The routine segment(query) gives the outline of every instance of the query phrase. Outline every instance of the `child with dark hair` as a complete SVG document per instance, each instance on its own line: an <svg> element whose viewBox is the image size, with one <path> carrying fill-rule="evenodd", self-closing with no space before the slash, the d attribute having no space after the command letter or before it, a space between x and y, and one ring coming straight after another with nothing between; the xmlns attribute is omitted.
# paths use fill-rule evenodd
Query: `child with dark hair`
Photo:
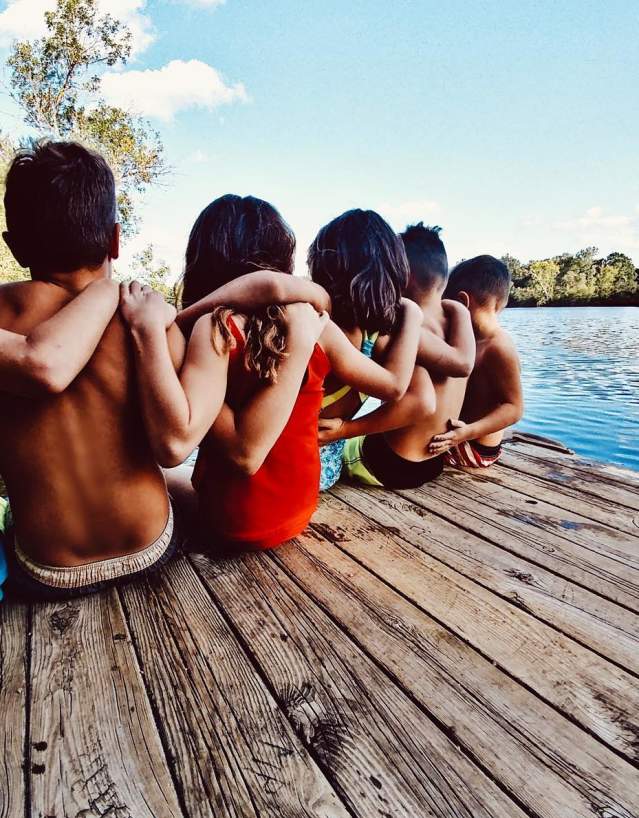
<svg viewBox="0 0 639 818"><path fill-rule="evenodd" d="M399 488L418 486L438 476L443 469L443 458L430 455L427 446L434 433L444 429L447 418L461 407L466 378L472 367L474 356L474 343L468 311L451 301L442 302L442 296L448 275L447 255L437 228L428 228L420 223L409 228L397 239L407 260L408 275L404 285L406 294L421 307L422 331L416 366L406 395L400 400L388 403L367 415L354 419L320 420L320 442L333 441L339 437L348 439L343 446L343 463L349 476L366 484Z"/></svg>
<svg viewBox="0 0 639 818"><path fill-rule="evenodd" d="M25 399L8 395L0 395L0 421L6 438L0 450L0 467L10 498L13 527L9 537L9 587L37 598L64 598L110 585L132 575L151 571L169 557L179 541L162 473L155 462L145 436L125 329L117 314L107 323L96 313L96 328L68 340L66 349L85 366L69 388L55 395ZM4 238L20 265L30 268L31 280L0 287L0 328L28 336L47 320L53 322L89 296L90 288L103 287L109 294L109 310L113 316L115 287L108 279L119 250L119 227L116 220L114 176L103 158L75 143L48 142L18 153L7 173L5 199L7 229ZM170 334L176 357L181 356L181 339ZM173 322L169 310L164 324Z"/></svg>
<svg viewBox="0 0 639 818"><path fill-rule="evenodd" d="M501 453L501 443L505 429L520 420L523 414L523 402L519 358L512 339L499 323L499 315L507 304L511 282L510 272L504 263L489 255L482 255L462 262L452 271L445 294L465 305L470 312L477 347L475 367L469 379L464 402L459 415L451 415L448 432L435 435L428 450L437 455L444 453L448 464L458 467L478 468L490 466L497 461Z"/></svg>
<svg viewBox="0 0 639 818"><path fill-rule="evenodd" d="M270 548L302 532L316 508L320 468L317 444L317 423L325 376L332 370L345 382L387 398L404 394L411 374L419 333L419 317L411 304L398 305L398 337L388 355L386 370L359 354L335 324L317 316L309 305L293 305L285 310L275 307L246 314L221 309L197 319L190 340L186 360L179 379L171 367L166 340L162 331L161 305L153 293L141 291L124 296L124 309L134 337L148 432L158 459L166 467L179 463L204 436L192 480L197 494L196 521L197 540L213 539L222 550ZM212 202L197 218L188 241L182 298L188 303L260 266L291 274L296 243L290 228L271 204L252 197L225 196ZM212 366L228 367L227 401L219 413L211 408Z"/></svg>
<svg viewBox="0 0 639 818"><path fill-rule="evenodd" d="M346 212L322 229L309 250L308 260L312 279L323 285L332 299L334 319L354 345L360 347L363 353L383 362L386 348L393 334L393 323L396 307L404 291L412 298L408 284L411 275L405 245L388 224L374 211L353 210ZM431 371L463 376L472 368L462 312L449 306L451 326L450 339L423 325L416 362L424 368L415 371L409 390L412 404L411 417L431 415L435 408L435 397L429 373ZM329 382L320 420L320 436L322 467L321 489L327 489L340 478L346 437L352 436L350 422L368 396L355 393L348 387L335 382Z"/></svg>

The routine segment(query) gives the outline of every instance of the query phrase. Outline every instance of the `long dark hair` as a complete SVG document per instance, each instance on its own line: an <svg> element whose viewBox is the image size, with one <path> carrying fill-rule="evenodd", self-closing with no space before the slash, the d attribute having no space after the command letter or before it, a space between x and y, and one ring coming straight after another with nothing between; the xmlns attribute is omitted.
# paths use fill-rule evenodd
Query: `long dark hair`
<svg viewBox="0 0 639 818"><path fill-rule="evenodd" d="M292 274L294 265L295 237L291 229L274 207L266 201L250 196L244 197L228 194L213 201L200 213L193 226L188 241L181 293L182 307L188 307L221 286L244 274L263 269L269 269ZM277 367L286 353L286 328L282 308L273 305L247 316L245 355L245 366L263 379L274 382L277 378ZM230 310L225 307L214 311L214 319L225 343L231 343L227 322Z"/></svg>
<svg viewBox="0 0 639 818"><path fill-rule="evenodd" d="M390 332L395 324L402 294L408 283L409 267L403 243L384 219L374 211L355 209L346 212L323 227L309 248L308 263L312 279L327 290L332 300L332 316L338 325L349 328L357 326L366 331Z"/></svg>

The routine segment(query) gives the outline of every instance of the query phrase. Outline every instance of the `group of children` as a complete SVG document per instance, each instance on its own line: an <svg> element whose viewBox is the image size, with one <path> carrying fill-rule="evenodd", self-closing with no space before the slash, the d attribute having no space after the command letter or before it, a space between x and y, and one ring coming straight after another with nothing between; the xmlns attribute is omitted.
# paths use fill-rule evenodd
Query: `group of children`
<svg viewBox="0 0 639 818"><path fill-rule="evenodd" d="M301 533L315 512L320 488L329 488L343 474L364 484L392 488L417 487L439 476L445 464L484 468L499 459L503 431L522 416L518 353L497 320L508 299L510 276L504 264L488 255L461 262L451 273L438 229L416 224L398 236L375 211L349 210L321 229L308 251L309 279L293 276L295 236L273 205L253 197L223 196L210 203L198 217L188 238L179 314L156 292L135 282L118 287L110 278L119 247L114 178L104 158L74 143L48 142L17 154L5 179L6 241L17 261L31 271L31 280L0 287L0 420L4 434L0 465L10 501L10 513L3 513L9 591L33 599L61 599L92 592L157 570L185 545L219 554L273 547ZM369 395L383 401L368 415L359 411ZM184 463L197 448L195 467Z"/></svg>

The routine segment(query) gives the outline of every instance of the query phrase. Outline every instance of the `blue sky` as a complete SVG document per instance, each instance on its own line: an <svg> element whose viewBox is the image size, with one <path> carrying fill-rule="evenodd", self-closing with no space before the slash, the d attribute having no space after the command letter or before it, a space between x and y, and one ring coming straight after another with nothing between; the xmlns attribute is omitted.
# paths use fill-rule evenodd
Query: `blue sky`
<svg viewBox="0 0 639 818"><path fill-rule="evenodd" d="M136 54L124 71L104 84L116 102L128 94L162 134L173 175L144 201L142 232L124 255L150 242L178 273L189 227L202 207L223 192L251 193L272 201L297 231L301 264L306 246L321 225L344 210L356 206L378 209L398 230L414 219L442 225L451 261L481 252L539 258L593 244L605 253L618 248L639 261L639 47L639 7L636 2L577 0L499 2L407 0L282 0L170 1L101 0L102 6L127 19L136 33ZM32 32L33 21L48 0L13 0L0 17L0 44ZM0 126L16 134L21 126L4 94Z"/></svg>

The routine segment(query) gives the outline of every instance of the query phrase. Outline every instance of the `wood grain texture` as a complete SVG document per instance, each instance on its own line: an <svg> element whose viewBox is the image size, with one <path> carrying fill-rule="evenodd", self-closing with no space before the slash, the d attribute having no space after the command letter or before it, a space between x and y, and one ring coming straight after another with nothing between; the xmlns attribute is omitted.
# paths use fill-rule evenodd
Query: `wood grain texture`
<svg viewBox="0 0 639 818"><path fill-rule="evenodd" d="M639 552L636 537L610 529L602 533L602 526L553 507L543 506L540 501L530 506L522 495L504 496L502 487L492 484L482 492L483 483L469 488L466 482L473 479L469 475L447 474L445 479L403 495L459 527L533 562L639 613Z"/></svg>
<svg viewBox="0 0 639 818"><path fill-rule="evenodd" d="M299 737L319 761L352 813L359 818L413 818L417 816L444 818L523 818L524 813L433 724L427 716L389 680L363 652L311 601L274 562L263 555L249 555L241 560L230 560L217 564L201 557L196 560L196 567L217 601L244 640L275 693L279 705L291 720Z"/></svg>
<svg viewBox="0 0 639 818"><path fill-rule="evenodd" d="M64 603L34 605L32 642L30 746L34 748L30 770L31 816L66 818L159 818L178 818L182 815L151 711L117 595L113 591Z"/></svg>
<svg viewBox="0 0 639 818"><path fill-rule="evenodd" d="M545 818L588 818L593 817L636 818L639 814L639 771L557 712L462 641L324 539L311 535L300 538L299 546L280 549L275 557L306 593L342 624L347 633L459 742L461 746L512 793L535 815Z"/></svg>
<svg viewBox="0 0 639 818"><path fill-rule="evenodd" d="M159 577L121 591L148 683L165 732L188 818L267 818L346 818L348 814L328 781L296 737L290 725L187 559L174 561Z"/></svg>
<svg viewBox="0 0 639 818"><path fill-rule="evenodd" d="M26 797L24 768L25 758L25 739L27 704L28 614L27 606L0 602L0 781L0 818L24 818Z"/></svg>
<svg viewBox="0 0 639 818"><path fill-rule="evenodd" d="M571 512L577 511L581 516L634 536L639 536L639 527L637 511L591 495L586 498L583 493L567 484L549 482L541 478L512 468L498 466L473 472L472 476L477 482L495 483L519 493L524 504L535 505L528 502L532 500L542 501Z"/></svg>
<svg viewBox="0 0 639 818"><path fill-rule="evenodd" d="M504 466L542 478L550 483L568 486L579 491L587 504L590 496L606 500L639 511L639 484L638 473L618 467L597 463L573 456L546 452L541 454L539 448L524 444L514 443L507 446L500 461Z"/></svg>
<svg viewBox="0 0 639 818"><path fill-rule="evenodd" d="M431 513L421 505L411 502L414 495L412 491L386 492L363 491L344 484L334 491L334 497L327 497L314 521L314 526L343 520L344 510L339 506L342 501L368 519L381 525L392 535L398 535L433 557L510 602L542 619L553 627L574 638L629 670L639 674L639 615L624 608L470 533ZM416 496L423 503L422 495ZM335 508L336 518L331 514Z"/></svg>
<svg viewBox="0 0 639 818"><path fill-rule="evenodd" d="M348 506L335 503L326 518L338 526L336 537L340 547L517 679L530 687L548 702L576 720L612 747L632 760L639 761L639 686L630 674L587 649L413 546L400 536L390 532Z"/></svg>

